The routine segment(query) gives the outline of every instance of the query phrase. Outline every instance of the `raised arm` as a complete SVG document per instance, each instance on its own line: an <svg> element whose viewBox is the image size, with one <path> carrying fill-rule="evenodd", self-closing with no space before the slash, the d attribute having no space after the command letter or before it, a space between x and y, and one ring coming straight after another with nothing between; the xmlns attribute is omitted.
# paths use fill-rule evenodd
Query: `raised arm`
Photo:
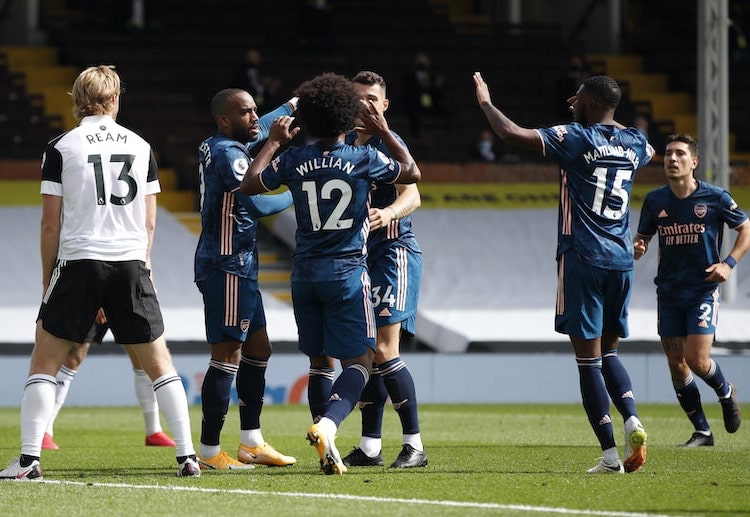
<svg viewBox="0 0 750 517"><path fill-rule="evenodd" d="M259 128L259 138L254 142L250 142L248 147L252 147L255 142L262 142L268 137L272 123L279 117L292 115L296 109L298 98L296 97L292 97L285 103L268 113L267 113L260 117L258 122Z"/></svg>
<svg viewBox="0 0 750 517"><path fill-rule="evenodd" d="M275 120L270 129L268 139L259 152L243 179L240 186L240 190L243 194L250 195L263 193L268 190L263 184L260 178L260 174L270 163L274 155L282 146L286 144L299 132L300 128L291 128L295 117L287 116L282 116Z"/></svg>
<svg viewBox="0 0 750 517"><path fill-rule="evenodd" d="M291 192L287 191L279 194L257 195L247 195L239 191L234 193L239 201L254 219L275 214L280 212L291 206L293 202Z"/></svg>
<svg viewBox="0 0 750 517"><path fill-rule="evenodd" d="M492 104L488 86L482 77L480 72L475 72L473 78L475 85L477 101L482 110L495 133L505 142L511 145L542 152L542 143L541 138L535 130L521 127L514 122Z"/></svg>
<svg viewBox="0 0 750 517"><path fill-rule="evenodd" d="M364 130L369 134L379 136L393 159L399 162L401 167L401 172L396 182L402 184L415 183L421 180L421 172L413 157L406 147L402 145L389 129L387 122L382 112L379 112L373 101L368 100L364 106L361 118L364 126Z"/></svg>

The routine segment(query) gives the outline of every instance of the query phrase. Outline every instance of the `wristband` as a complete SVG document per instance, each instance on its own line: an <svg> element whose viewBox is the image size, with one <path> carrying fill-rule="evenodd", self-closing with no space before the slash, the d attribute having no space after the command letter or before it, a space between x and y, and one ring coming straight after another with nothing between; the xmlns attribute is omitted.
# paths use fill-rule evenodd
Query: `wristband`
<svg viewBox="0 0 750 517"><path fill-rule="evenodd" d="M737 265L737 261L733 256L729 255L722 261L726 264L731 268L733 269Z"/></svg>

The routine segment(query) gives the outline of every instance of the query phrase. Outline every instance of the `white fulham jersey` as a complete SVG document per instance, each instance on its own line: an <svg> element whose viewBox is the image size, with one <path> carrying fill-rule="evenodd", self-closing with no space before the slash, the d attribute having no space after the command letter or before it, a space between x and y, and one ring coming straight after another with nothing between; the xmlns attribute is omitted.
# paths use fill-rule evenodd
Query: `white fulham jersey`
<svg viewBox="0 0 750 517"><path fill-rule="evenodd" d="M146 229L146 196L160 192L156 162L149 144L134 132L118 124L109 116L85 116L78 127L52 140L43 153L41 193L62 197L62 223L58 256L58 260L75 260L88 259L110 261L146 260L148 237Z"/></svg>

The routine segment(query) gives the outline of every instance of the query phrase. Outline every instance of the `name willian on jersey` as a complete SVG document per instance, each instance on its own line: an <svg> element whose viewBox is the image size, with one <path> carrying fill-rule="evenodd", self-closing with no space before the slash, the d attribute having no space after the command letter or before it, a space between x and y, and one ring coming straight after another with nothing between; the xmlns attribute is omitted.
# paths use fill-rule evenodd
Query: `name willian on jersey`
<svg viewBox="0 0 750 517"><path fill-rule="evenodd" d="M340 157L326 156L320 158L316 158L303 162L296 166L295 171L301 176L316 170L327 169L338 169L347 174L351 174L354 170L354 166L351 162L342 160Z"/></svg>
<svg viewBox="0 0 750 517"><path fill-rule="evenodd" d="M589 164L603 158L611 157L624 158L631 162L634 168L638 168L639 164L639 159L636 152L631 148L626 148L622 146L601 145L583 154L583 157L587 164Z"/></svg>

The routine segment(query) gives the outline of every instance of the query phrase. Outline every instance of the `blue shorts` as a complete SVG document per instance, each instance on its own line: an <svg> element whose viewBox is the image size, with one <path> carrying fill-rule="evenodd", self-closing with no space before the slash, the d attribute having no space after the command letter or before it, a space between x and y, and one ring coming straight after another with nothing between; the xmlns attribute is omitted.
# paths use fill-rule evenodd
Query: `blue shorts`
<svg viewBox="0 0 750 517"><path fill-rule="evenodd" d="M658 320L657 325L659 337L682 337L690 335L710 335L715 334L718 320L719 298L719 290L717 288L696 296L685 298L681 297L657 296L657 304Z"/></svg>
<svg viewBox="0 0 750 517"><path fill-rule="evenodd" d="M633 272L602 269L582 263L575 252L569 252L558 258L558 284L555 323L556 332L583 339L593 339L602 336L604 332L615 333L623 338L628 336L627 310L632 286Z"/></svg>
<svg viewBox="0 0 750 517"><path fill-rule="evenodd" d="M344 280L325 282L306 282L292 281L291 286L294 312L299 334L299 350L311 357L326 355L340 360L344 360L364 355L368 348L375 350L375 333L374 314L370 296L370 282L367 270L364 266L359 266L356 271Z"/></svg>
<svg viewBox="0 0 750 517"><path fill-rule="evenodd" d="M217 269L197 285L203 297L206 334L208 342L212 344L228 341L239 341L244 343L248 336L260 328L266 326L266 322L262 298L257 281L240 277Z"/></svg>
<svg viewBox="0 0 750 517"><path fill-rule="evenodd" d="M373 304L378 328L400 322L403 330L413 335L415 334L415 323L422 271L422 260L421 253L394 240L389 247L374 260L368 259L369 272L371 280Z"/></svg>

